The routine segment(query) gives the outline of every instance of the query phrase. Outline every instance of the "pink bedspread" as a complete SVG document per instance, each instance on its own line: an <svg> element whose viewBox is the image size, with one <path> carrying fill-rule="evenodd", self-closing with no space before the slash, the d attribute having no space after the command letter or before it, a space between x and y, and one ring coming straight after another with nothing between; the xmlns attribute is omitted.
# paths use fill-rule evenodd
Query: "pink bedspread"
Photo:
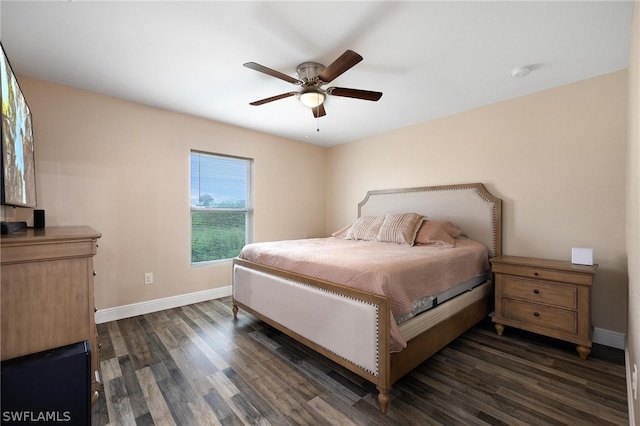
<svg viewBox="0 0 640 426"><path fill-rule="evenodd" d="M469 239L456 239L456 248L445 248L429 246L405 246L397 244L369 241L356 241L331 237L323 238L257 243L246 245L238 257L253 262L387 296L390 300L391 316L391 351L396 352L407 346L399 332L394 317L400 317L412 311L414 301L440 292L454 285L472 278L481 272L489 269L488 250L483 244Z"/></svg>

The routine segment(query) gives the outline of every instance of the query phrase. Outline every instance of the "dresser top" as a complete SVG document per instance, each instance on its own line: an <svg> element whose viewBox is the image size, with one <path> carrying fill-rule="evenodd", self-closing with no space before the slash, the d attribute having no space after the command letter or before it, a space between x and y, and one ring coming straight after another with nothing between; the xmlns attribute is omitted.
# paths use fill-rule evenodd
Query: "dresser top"
<svg viewBox="0 0 640 426"><path fill-rule="evenodd" d="M0 242L0 246L5 247L16 245L33 244L37 244L56 241L85 240L94 240L101 237L101 233L88 226L63 226L59 227L47 227L40 229L28 228L24 230L17 231L13 233L1 235Z"/></svg>
<svg viewBox="0 0 640 426"><path fill-rule="evenodd" d="M592 274L596 273L598 266L597 264L591 265L582 265L574 264L568 261L555 260L535 258L531 257L511 256L504 255L489 259L492 264L497 264L519 266L535 268L541 268L569 272Z"/></svg>

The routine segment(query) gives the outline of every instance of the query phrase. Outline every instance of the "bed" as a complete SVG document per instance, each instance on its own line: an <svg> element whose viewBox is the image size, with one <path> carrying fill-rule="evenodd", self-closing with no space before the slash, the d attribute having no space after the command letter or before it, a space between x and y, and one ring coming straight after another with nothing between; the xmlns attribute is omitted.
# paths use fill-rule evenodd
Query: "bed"
<svg viewBox="0 0 640 426"><path fill-rule="evenodd" d="M385 414L390 401L391 385L489 314L493 305L493 285L487 259L501 254L501 200L489 193L481 182L455 185L369 191L363 201L358 204L358 219L351 225L327 238L251 244L233 262L233 314L236 319L239 308L244 310L376 385L380 410ZM420 260L420 252L448 253L477 252L479 245L484 251L482 255L473 254L474 262L485 265L483 272L464 279L441 268L427 280L433 288L430 293L409 301L403 300L404 295L389 294L388 289L399 288L392 279L405 281L413 293L422 286L411 286L412 282L427 276L426 260ZM455 237L454 248L446 244L413 244L413 239L398 235L398 230L387 225L388 218L421 216L427 219L417 222L413 237L429 222L453 225L463 234ZM384 262L378 261L350 270L351 256L348 262L340 258L345 250L366 260L377 247L384 247ZM376 238L366 238L356 233L370 228L355 225L377 220ZM387 264L386 259L398 259L403 275ZM440 280L454 282L453 288L440 289ZM381 239L381 235L390 235L402 241ZM326 264L315 263L319 259Z"/></svg>

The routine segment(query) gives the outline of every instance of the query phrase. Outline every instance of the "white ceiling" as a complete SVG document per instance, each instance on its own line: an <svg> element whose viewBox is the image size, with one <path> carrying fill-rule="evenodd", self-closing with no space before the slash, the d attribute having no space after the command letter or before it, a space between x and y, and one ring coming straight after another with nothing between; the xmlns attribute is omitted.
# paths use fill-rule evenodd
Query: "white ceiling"
<svg viewBox="0 0 640 426"><path fill-rule="evenodd" d="M0 10L2 43L16 73L277 135L323 146L335 145L515 97L627 68L632 8L631 1L544 1L353 2L303 1L295 2L145 1L1 1ZM364 60L336 79L330 85L384 92L382 99L377 102L330 96L325 104L328 115L318 120L293 97L254 107L252 101L298 89L299 87L241 66L250 60L294 77L297 64L313 61L328 65L349 48L364 56ZM529 65L533 70L526 78L511 78L511 69Z"/></svg>

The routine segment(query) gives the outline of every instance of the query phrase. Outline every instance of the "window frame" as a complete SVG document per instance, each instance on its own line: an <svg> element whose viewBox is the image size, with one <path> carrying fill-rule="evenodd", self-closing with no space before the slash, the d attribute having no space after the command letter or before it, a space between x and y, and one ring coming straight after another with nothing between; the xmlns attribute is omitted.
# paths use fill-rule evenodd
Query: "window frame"
<svg viewBox="0 0 640 426"><path fill-rule="evenodd" d="M190 228L190 253L189 257L191 266L196 267L208 265L223 262L230 262L234 258L229 258L209 260L198 262L193 262L193 212L218 213L224 213L245 212L245 245L253 242L253 162L254 160L250 158L216 153L193 149L189 150L189 206ZM192 175L191 162L193 154L201 155L218 158L226 160L236 160L246 162L246 191L245 208L195 207L191 205L191 181Z"/></svg>

